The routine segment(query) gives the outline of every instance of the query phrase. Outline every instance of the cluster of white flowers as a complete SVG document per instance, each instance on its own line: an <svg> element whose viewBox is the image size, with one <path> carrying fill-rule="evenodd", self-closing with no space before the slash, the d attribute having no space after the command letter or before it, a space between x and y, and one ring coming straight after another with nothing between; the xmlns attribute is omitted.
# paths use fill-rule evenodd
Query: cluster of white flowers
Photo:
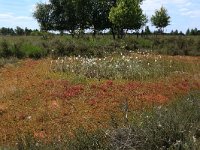
<svg viewBox="0 0 200 150"><path fill-rule="evenodd" d="M97 78L118 79L142 79L146 78L151 74L156 74L152 76L158 76L165 71L166 66L162 66L163 64L161 63L162 59L162 55L155 56L151 55L148 53L143 53L141 54L141 51L140 54L135 53L131 53L127 56L122 53L120 53L120 55L101 58L85 58L80 56L76 57L70 57L58 58L57 60L51 61L51 69L55 71L59 71L63 72L74 73L78 75L83 75L89 78ZM172 64L170 61L170 66L167 67L170 68Z"/></svg>

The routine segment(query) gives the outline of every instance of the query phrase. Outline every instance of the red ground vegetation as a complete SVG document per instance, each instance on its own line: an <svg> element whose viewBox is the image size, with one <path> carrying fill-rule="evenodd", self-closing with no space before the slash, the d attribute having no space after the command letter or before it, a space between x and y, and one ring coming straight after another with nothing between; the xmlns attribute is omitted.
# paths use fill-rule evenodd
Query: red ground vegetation
<svg viewBox="0 0 200 150"><path fill-rule="evenodd" d="M59 78L48 71L48 60L41 60L37 61L33 60L27 60L22 62L17 67L1 68L0 73L1 81L0 88L0 145L4 143L13 143L16 139L16 135L29 132L33 134L36 138L49 139L67 134L71 134L74 130L80 126L82 126L90 130L94 130L98 127L104 127L109 126L110 117L114 115L119 118L123 116L121 105L127 100L130 110L139 109L145 106L152 105L163 105L178 95L186 94L193 89L200 90L200 85L199 78L191 75L181 76L178 75L152 82L126 81L119 82L117 81L108 80L92 82L87 84L73 84L70 80Z"/></svg>

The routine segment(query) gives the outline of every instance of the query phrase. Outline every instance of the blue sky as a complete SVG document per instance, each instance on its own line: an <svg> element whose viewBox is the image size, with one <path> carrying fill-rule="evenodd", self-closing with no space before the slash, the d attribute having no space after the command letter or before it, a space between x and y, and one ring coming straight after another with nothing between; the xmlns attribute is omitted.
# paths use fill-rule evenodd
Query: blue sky
<svg viewBox="0 0 200 150"><path fill-rule="evenodd" d="M200 29L200 4L199 0L144 0L142 7L144 11L145 14L150 18L153 13L162 6L163 6L168 10L168 14L171 16L171 25L165 29L168 33L172 30L178 29L184 31L184 32L189 28L193 28L198 27L196 28ZM39 28L37 21L33 19L32 14L35 8L35 4L38 2L44 2L48 0L0 0L0 27L10 27L14 28L17 26L23 27L23 28L27 27L33 29ZM151 27L151 23L148 23L148 24L152 30L155 28Z"/></svg>

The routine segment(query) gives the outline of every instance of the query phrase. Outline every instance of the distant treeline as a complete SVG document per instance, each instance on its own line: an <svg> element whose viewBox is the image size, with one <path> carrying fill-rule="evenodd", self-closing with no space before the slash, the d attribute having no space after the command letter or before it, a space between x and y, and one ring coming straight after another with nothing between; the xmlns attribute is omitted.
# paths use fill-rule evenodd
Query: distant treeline
<svg viewBox="0 0 200 150"><path fill-rule="evenodd" d="M4 27L0 28L0 35L7 36L42 36L44 32L37 29L29 29L26 27L27 28L22 28L18 26L14 29L12 28L8 28ZM200 30L196 28L192 29L189 29L189 27L185 33L181 31L175 30L173 30L169 33L165 33L165 35L188 35L186 36L193 35L200 35ZM129 34L133 34L134 36L134 34L145 35L157 34L160 32L156 31L151 31L149 28L149 26L146 26L144 30L140 30L142 31L136 33L136 32L129 33ZM108 32L97 32L97 34L107 34L111 35L112 34L111 31L108 30ZM49 33L52 34L56 34L55 32L53 33ZM91 34L91 32L88 32L88 34Z"/></svg>
<svg viewBox="0 0 200 150"><path fill-rule="evenodd" d="M8 36L6 35L14 36L18 35L20 36L24 35L28 36L33 35L39 35L42 33L36 29L32 30L33 29L28 29L27 27L24 29L20 27L17 26L15 29L11 28L8 28L4 27L0 28L0 35L4 35Z"/></svg>
<svg viewBox="0 0 200 150"><path fill-rule="evenodd" d="M200 30L196 29L198 28L190 29L188 28L186 32L187 33L183 33L182 31L175 30L172 30L170 33L170 35L200 35Z"/></svg>

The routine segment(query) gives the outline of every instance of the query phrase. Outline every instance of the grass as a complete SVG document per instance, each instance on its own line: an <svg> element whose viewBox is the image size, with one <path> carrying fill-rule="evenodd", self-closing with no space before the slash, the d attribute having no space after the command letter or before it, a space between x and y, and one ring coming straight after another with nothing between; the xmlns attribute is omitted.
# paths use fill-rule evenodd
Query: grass
<svg viewBox="0 0 200 150"><path fill-rule="evenodd" d="M0 58L0 68L5 66L7 64L16 64L16 63L18 60L19 59L13 58L8 59L4 58Z"/></svg>

